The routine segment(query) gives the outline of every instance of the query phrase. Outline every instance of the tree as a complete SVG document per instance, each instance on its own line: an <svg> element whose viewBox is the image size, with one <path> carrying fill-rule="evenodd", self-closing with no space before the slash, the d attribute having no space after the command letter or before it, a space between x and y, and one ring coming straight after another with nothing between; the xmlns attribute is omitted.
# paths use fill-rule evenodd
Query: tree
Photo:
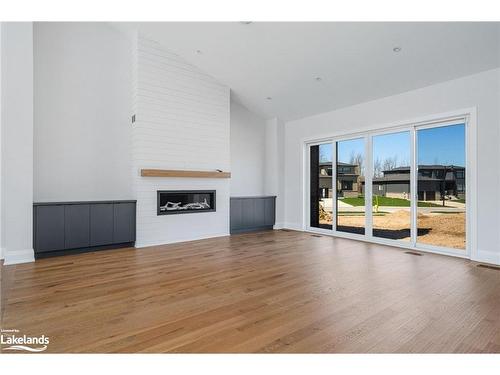
<svg viewBox="0 0 500 375"><path fill-rule="evenodd" d="M360 153L356 153L353 151L352 150L350 157L350 164L357 165L359 169L359 173L360 175L364 175L364 158L362 154Z"/></svg>
<svg viewBox="0 0 500 375"><path fill-rule="evenodd" d="M383 172L382 164L381 160L377 157L377 158L374 162L373 172L375 177L381 177L383 176Z"/></svg>
<svg viewBox="0 0 500 375"><path fill-rule="evenodd" d="M398 165L398 158L396 154L395 156L386 158L383 163L383 170L391 170L397 167Z"/></svg>

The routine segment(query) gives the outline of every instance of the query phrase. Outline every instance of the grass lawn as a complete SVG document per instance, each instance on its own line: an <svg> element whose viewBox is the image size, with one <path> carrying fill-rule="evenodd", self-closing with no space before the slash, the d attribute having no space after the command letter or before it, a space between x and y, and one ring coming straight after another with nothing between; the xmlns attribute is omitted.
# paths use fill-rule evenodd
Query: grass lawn
<svg viewBox="0 0 500 375"><path fill-rule="evenodd" d="M382 197L378 196L378 202L379 206L407 207L410 207L410 201L405 199L395 198ZM343 198L342 201L353 206L364 206L364 198L358 197L353 198ZM439 207L441 206L432 203L420 201L418 203L418 207ZM375 195L372 200L373 206L375 206L376 202Z"/></svg>

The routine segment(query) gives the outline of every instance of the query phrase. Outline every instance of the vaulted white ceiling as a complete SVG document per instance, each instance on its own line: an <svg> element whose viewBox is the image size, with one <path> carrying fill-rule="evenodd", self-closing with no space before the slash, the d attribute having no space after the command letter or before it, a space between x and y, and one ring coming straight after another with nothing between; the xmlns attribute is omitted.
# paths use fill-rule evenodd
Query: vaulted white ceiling
<svg viewBox="0 0 500 375"><path fill-rule="evenodd" d="M226 23L165 23L126 24L127 29L134 28L163 44L167 48L230 87L235 99L250 109L268 118L277 116L287 121L403 92L486 70L500 66L500 23L305 23L253 22L248 24L240 22ZM395 47L401 48L401 52L393 52Z"/></svg>

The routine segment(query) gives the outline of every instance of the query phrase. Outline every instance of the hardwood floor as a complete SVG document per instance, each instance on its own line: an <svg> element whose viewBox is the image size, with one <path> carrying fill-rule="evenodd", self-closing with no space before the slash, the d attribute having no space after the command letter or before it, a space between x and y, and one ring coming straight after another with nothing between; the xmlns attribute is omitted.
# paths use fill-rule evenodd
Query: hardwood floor
<svg viewBox="0 0 500 375"><path fill-rule="evenodd" d="M139 249L123 249L45 259L29 264L2 267L2 329L15 328L28 335L45 335L50 337L49 352L362 352L500 352L500 270L477 267L475 263L461 259L429 254L414 256L396 248L293 231L271 231Z"/></svg>

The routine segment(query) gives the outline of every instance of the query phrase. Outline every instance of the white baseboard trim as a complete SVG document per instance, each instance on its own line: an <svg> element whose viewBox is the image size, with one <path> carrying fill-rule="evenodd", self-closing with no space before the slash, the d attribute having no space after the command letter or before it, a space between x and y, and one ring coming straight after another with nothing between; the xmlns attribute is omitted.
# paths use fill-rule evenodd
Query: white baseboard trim
<svg viewBox="0 0 500 375"><path fill-rule="evenodd" d="M179 239L175 239L167 241L153 242L140 242L136 241L135 246L137 248L142 248L156 246L172 244L176 243L189 242L206 239L221 237L229 236L231 234L228 232L226 233L222 233L207 235L198 236L190 238Z"/></svg>
<svg viewBox="0 0 500 375"><path fill-rule="evenodd" d="M299 223L284 223L283 228L288 229L300 231L303 231L302 225Z"/></svg>
<svg viewBox="0 0 500 375"><path fill-rule="evenodd" d="M277 222L273 227L274 230L277 230L285 228L285 224L282 222Z"/></svg>
<svg viewBox="0 0 500 375"><path fill-rule="evenodd" d="M34 249L29 249L9 251L4 249L3 256L4 254L4 265L11 265L24 263L35 262L34 253Z"/></svg>
<svg viewBox="0 0 500 375"><path fill-rule="evenodd" d="M478 255L471 260L478 262L482 262L491 264L500 265L500 252L486 251L482 250L478 250L477 254Z"/></svg>

